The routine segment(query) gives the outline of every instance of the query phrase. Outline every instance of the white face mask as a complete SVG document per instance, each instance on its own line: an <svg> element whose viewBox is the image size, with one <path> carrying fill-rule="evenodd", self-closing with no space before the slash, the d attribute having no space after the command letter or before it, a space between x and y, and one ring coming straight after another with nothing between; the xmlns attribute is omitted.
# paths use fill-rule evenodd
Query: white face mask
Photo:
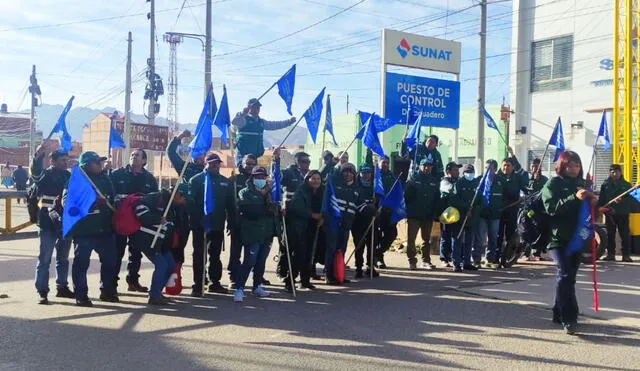
<svg viewBox="0 0 640 371"><path fill-rule="evenodd" d="M469 181L473 181L471 180L475 179L475 174L473 173L464 173L464 178Z"/></svg>
<svg viewBox="0 0 640 371"><path fill-rule="evenodd" d="M266 179L253 179L253 184L259 189L261 189L265 187L266 185Z"/></svg>

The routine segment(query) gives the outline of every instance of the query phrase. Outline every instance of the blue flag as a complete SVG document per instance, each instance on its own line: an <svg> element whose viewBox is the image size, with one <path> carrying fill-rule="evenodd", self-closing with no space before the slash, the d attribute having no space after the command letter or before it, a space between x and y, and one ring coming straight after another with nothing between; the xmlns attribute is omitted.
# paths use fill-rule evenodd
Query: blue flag
<svg viewBox="0 0 640 371"><path fill-rule="evenodd" d="M488 127L497 131L500 132L500 130L495 121L486 110L484 106L482 106L481 109L482 113L484 116Z"/></svg>
<svg viewBox="0 0 640 371"><path fill-rule="evenodd" d="M326 187L327 187L323 201L322 208L321 210L324 218L324 224L327 226L328 230L334 233L337 231L341 217L341 212L339 206L332 183L332 177L327 177L327 182Z"/></svg>
<svg viewBox="0 0 640 371"><path fill-rule="evenodd" d="M568 255L574 254L583 250L587 241L594 237L594 229L592 221L590 200L582 200L577 217L578 218L576 228L567 246L566 253Z"/></svg>
<svg viewBox="0 0 640 371"><path fill-rule="evenodd" d="M66 198L64 202L62 221L63 228L63 237L66 237L76 223L86 216L97 198L96 193L89 181L76 164L72 170L70 178L68 182Z"/></svg>
<svg viewBox="0 0 640 371"><path fill-rule="evenodd" d="M636 187L633 191L628 194L637 201L640 202L640 187L636 186Z"/></svg>
<svg viewBox="0 0 640 371"><path fill-rule="evenodd" d="M363 136L361 139L363 144L381 157L385 157L384 151L378 137L378 133L372 119L374 116L372 115L367 123L364 128Z"/></svg>
<svg viewBox="0 0 640 371"><path fill-rule="evenodd" d="M332 115L330 103L330 96L329 94L327 95L326 110L325 123L324 130L330 133L334 144L335 145L337 146L337 144L334 133L333 128L332 119Z"/></svg>
<svg viewBox="0 0 640 371"><path fill-rule="evenodd" d="M324 87L314 100L303 116L306 122L309 133L314 144L315 144L319 127L320 120L323 107L323 101L325 89Z"/></svg>
<svg viewBox="0 0 640 371"><path fill-rule="evenodd" d="M421 130L422 113L420 113L413 126L411 130L408 134L406 140L405 138L405 142L409 151L413 151L420 138Z"/></svg>
<svg viewBox="0 0 640 371"><path fill-rule="evenodd" d="M295 85L296 65L294 64L276 83L278 87L278 92L280 96L284 101L286 105L288 114L292 115L291 107L294 94Z"/></svg>
<svg viewBox="0 0 640 371"><path fill-rule="evenodd" d="M217 110L213 121L213 125L217 127L221 132L221 142L227 143L228 139L227 137L228 128L231 123L226 87L227 86L223 85L223 96L221 100L220 106ZM215 98L213 98L214 106L215 104Z"/></svg>
<svg viewBox="0 0 640 371"><path fill-rule="evenodd" d="M606 119L606 113L607 112L603 111L602 117L600 125L597 136L596 141L601 137L604 139L604 144L603 146L605 151L609 150L611 146L611 140L610 142L608 127Z"/></svg>
<svg viewBox="0 0 640 371"><path fill-rule="evenodd" d="M383 185L380 168L376 167L378 166L374 167L374 192L375 194L380 196L379 198L380 200L384 199L385 195L384 185Z"/></svg>
<svg viewBox="0 0 640 371"><path fill-rule="evenodd" d="M554 159L554 163L558 159L561 153L565 150L563 130L562 129L562 125L560 117L559 117L551 137L549 141L549 145L553 145L556 149Z"/></svg>
<svg viewBox="0 0 640 371"><path fill-rule="evenodd" d="M207 97L204 103L203 109L200 116L195 130L194 137L189 145L191 149L191 157L196 158L207 153L211 147L213 137L212 128L213 118L215 117L217 109L214 95L212 87L210 87Z"/></svg>
<svg viewBox="0 0 640 371"><path fill-rule="evenodd" d="M386 197L382 201L380 205L381 207L385 207L391 209L391 222L396 223L403 219L407 217L406 210L406 205L405 203L403 187L400 181L396 181Z"/></svg>
<svg viewBox="0 0 640 371"><path fill-rule="evenodd" d="M490 168L485 171L485 173L480 181L479 188L479 192L482 192L486 205L489 206L490 202L491 190L494 174Z"/></svg>
<svg viewBox="0 0 640 371"><path fill-rule="evenodd" d="M125 148L126 146L124 141L120 134L116 129L116 128L112 126L110 127L109 146L109 151L113 148Z"/></svg>
<svg viewBox="0 0 640 371"><path fill-rule="evenodd" d="M271 171L273 181L271 189L271 197L274 204L280 204L282 201L282 193L281 178L281 174L278 161L273 161Z"/></svg>
<svg viewBox="0 0 640 371"><path fill-rule="evenodd" d="M56 124L53 128L49 136L50 137L54 134L59 132L61 133L60 142L61 149L65 152L68 152L72 150L72 139L66 127L65 121L67 115L71 108L75 96L72 96L61 113L58 119Z"/></svg>
<svg viewBox="0 0 640 371"><path fill-rule="evenodd" d="M395 125L391 120L383 118L378 115L360 111L359 113L361 128L356 135L357 139L362 139L364 132L364 128L369 120L373 115L373 121L375 126L378 133L383 132L387 130Z"/></svg>
<svg viewBox="0 0 640 371"><path fill-rule="evenodd" d="M210 232L212 229L212 218L214 210L214 206L213 181L211 174L205 171L204 176L204 191L203 195L204 197L203 202L204 212L204 216L201 221L202 226L205 232Z"/></svg>

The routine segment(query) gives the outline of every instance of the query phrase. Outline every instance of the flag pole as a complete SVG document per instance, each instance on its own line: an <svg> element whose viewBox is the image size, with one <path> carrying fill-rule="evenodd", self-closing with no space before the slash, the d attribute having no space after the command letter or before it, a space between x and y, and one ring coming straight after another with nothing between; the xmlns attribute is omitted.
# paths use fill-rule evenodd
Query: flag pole
<svg viewBox="0 0 640 371"><path fill-rule="evenodd" d="M293 273L292 268L290 251L288 243L287 231L286 224L285 216L283 214L282 218L283 228L283 241L286 249L287 259L289 271L289 275L292 291L294 297L296 297L296 294L295 281L293 277Z"/></svg>
<svg viewBox="0 0 640 371"><path fill-rule="evenodd" d="M325 140L326 136L326 121L325 123L325 127L323 131L322 139L322 143L320 155L320 168L322 165L324 160L323 157L322 157L325 150L325 146L326 144Z"/></svg>
<svg viewBox="0 0 640 371"><path fill-rule="evenodd" d="M277 148L279 148L283 146L287 138L291 135L293 131L298 125L301 121L303 117L302 115L301 117L297 119L297 120L293 126L287 134L283 139L280 144Z"/></svg>
<svg viewBox="0 0 640 371"><path fill-rule="evenodd" d="M469 213L473 211L473 206L477 197L478 193L483 181L487 175L489 171L491 171L489 168L485 173L485 174L481 180L475 192L470 205L468 213L466 214L461 228L456 238L457 239L459 239L465 226L468 219Z"/></svg>
<svg viewBox="0 0 640 371"><path fill-rule="evenodd" d="M277 81L271 85L264 93L257 98L258 102L259 101L277 85Z"/></svg>
<svg viewBox="0 0 640 371"><path fill-rule="evenodd" d="M375 266L374 258L375 242L374 243L375 237L375 225L376 215L374 215L371 225L371 238L370 259L370 268L369 266L370 274L370 279L373 279L374 266ZM363 239L364 240L366 240L366 234Z"/></svg>
<svg viewBox="0 0 640 371"><path fill-rule="evenodd" d="M617 201L628 194L632 192L640 187L640 184L636 184L636 185L632 187L628 190L617 196L602 207L606 207Z"/></svg>
<svg viewBox="0 0 640 371"><path fill-rule="evenodd" d="M113 211L115 211L114 207L99 189L96 185L91 179L81 166L78 166L78 167L82 173L92 186L98 195L106 201L106 205Z"/></svg>

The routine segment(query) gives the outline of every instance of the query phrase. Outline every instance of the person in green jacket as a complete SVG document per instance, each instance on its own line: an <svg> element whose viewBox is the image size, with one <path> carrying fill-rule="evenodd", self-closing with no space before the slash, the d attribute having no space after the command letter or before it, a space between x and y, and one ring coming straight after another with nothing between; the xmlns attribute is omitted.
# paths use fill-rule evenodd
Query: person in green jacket
<svg viewBox="0 0 640 371"><path fill-rule="evenodd" d="M393 223L391 220L391 210L385 207L381 209L379 216L376 221L375 225L377 229L377 234L376 238L378 246L375 253L377 267L381 269L386 269L387 267L384 259L384 255L388 250L397 237L397 223ZM387 155L378 162L378 167L376 171L380 172L380 176L384 190L385 195L389 193L396 179L390 169L390 160Z"/></svg>
<svg viewBox="0 0 640 371"><path fill-rule="evenodd" d="M617 164L613 164L610 168L610 175L603 183L600 189L600 195L598 205L600 212L606 215L605 220L608 238L607 255L603 260L611 261L615 261L616 239L616 230L620 236L622 259L623 262L633 262L630 256L631 252L629 217L631 210L633 199L627 195L612 203L610 207L602 207L607 203L614 199L619 195L630 189L633 186L623 178L621 166Z"/></svg>
<svg viewBox="0 0 640 371"><path fill-rule="evenodd" d="M422 268L432 270L436 267L431 263L430 250L430 241L433 222L436 213L439 196L439 180L432 174L433 164L433 159L423 158L420 163L419 171L407 184L405 190L405 201L407 208L407 256L409 263L410 270L417 270L416 247L416 237L420 230L422 242L421 248L422 258Z"/></svg>
<svg viewBox="0 0 640 371"><path fill-rule="evenodd" d="M453 245L453 249L452 258L454 267L460 267L464 270L476 271L478 268L473 265L471 256L479 222L480 209L483 202L482 195L477 195L480 178L475 176L475 169L473 165L469 164L463 166L462 171L462 176L458 178L457 182L454 186L456 191L451 195L451 205L459 210L461 221L464 226L459 243ZM464 220L466 217L466 224Z"/></svg>
<svg viewBox="0 0 640 371"><path fill-rule="evenodd" d="M191 138L191 133L187 129L179 135L171 140L167 148L167 156L176 172L180 175L185 162L178 153L178 148L184 138ZM202 172L205 165L205 155L201 155L201 156L191 159L186 168L182 178L182 181L187 184L192 177Z"/></svg>
<svg viewBox="0 0 640 371"><path fill-rule="evenodd" d="M424 140L423 145L419 145L409 152L404 139L402 144L401 151L402 156L408 159L412 162L411 169L417 168L422 159L429 158L433 161L433 169L432 174L439 178L445 177L444 166L441 155L437 149L439 143L439 139L437 135L430 135ZM416 171L412 171L410 177Z"/></svg>
<svg viewBox="0 0 640 371"><path fill-rule="evenodd" d="M229 231L234 230L236 221L235 200L233 185L228 179L220 174L220 157L214 153L207 153L205 160L205 171L194 176L189 182L190 196L192 203L189 216L191 227L194 235L204 236L204 245L194 245L193 260L194 283L192 296L197 297L202 295L202 278L204 273L205 265L203 261L205 243L209 259L208 273L209 283L208 291L212 293L227 293L226 289L220 284L222 273L222 264L220 256L224 239L225 220ZM210 179L212 185L213 211L208 215L204 214L206 176Z"/></svg>
<svg viewBox="0 0 640 371"><path fill-rule="evenodd" d="M372 246L371 235L367 230L371 223L372 219L376 213L373 191L373 167L369 161L370 156L367 156L367 162L361 165L355 183L357 184L359 196L361 201L356 207L357 213L351 228L351 232L354 244L359 249L355 251L355 260L356 270L354 278L361 278L372 275L371 269L373 269L373 277L380 276L373 266L373 262L371 262L371 252L374 246ZM363 272L363 267L365 260L365 249L366 251L366 260L367 268Z"/></svg>
<svg viewBox="0 0 640 371"><path fill-rule="evenodd" d="M260 298L271 295L262 286L262 282L267 258L269 253L272 241L277 232L278 214L278 207L271 201L271 187L267 179L268 175L266 169L262 167L253 168L247 187L240 192L238 201L240 226L242 243L244 247L244 258L236 282L237 287L234 293L234 302L242 302L244 298L244 288L250 273L253 269L253 295Z"/></svg>
<svg viewBox="0 0 640 371"><path fill-rule="evenodd" d="M570 252L566 250L578 226L578 216L582 200L589 200L594 207L597 203L597 196L587 189L587 184L583 177L582 163L578 154L572 151L566 151L560 154L555 166L556 176L546 183L542 191L542 200L545 210L549 214L551 230L549 247L557 269L557 277L555 289L555 303L553 309L553 322L562 324L566 333L571 334L576 333L577 319L579 312L575 289L576 277L581 259L582 251Z"/></svg>
<svg viewBox="0 0 640 371"><path fill-rule="evenodd" d="M483 201L483 206L480 211L480 217L478 227L478 231L472 251L472 256L475 266L479 267L485 251L484 247L486 241L486 267L491 268L497 268L500 255L499 246L497 242L498 237L501 212L503 205L503 186L501 178L497 176L497 162L491 159L486 161L486 166L485 171L490 171L486 178L489 189L485 191L484 187L479 190L479 196L482 195Z"/></svg>
<svg viewBox="0 0 640 371"><path fill-rule="evenodd" d="M73 238L74 250L74 258L72 266L72 275L76 300L76 305L86 307L93 306L88 297L87 276L92 249L96 251L100 258L101 267L100 271L101 285L100 300L108 302L119 302L115 284L117 252L115 246L115 237L112 227L112 219L113 213L106 203L113 205L115 194L113 186L109 178L103 171L103 162L108 158L102 157L91 151L81 153L79 164L93 184L98 189L106 199L96 194L96 200L86 216L81 219L74 225L69 234ZM65 187L63 199L74 190Z"/></svg>
<svg viewBox="0 0 640 371"><path fill-rule="evenodd" d="M531 164L530 171L528 175L528 183L526 189L526 193L529 195L533 194L542 190L542 189L548 180L548 178L541 173L541 161L539 158L535 158Z"/></svg>
<svg viewBox="0 0 640 371"><path fill-rule="evenodd" d="M268 121L260 117L260 109L262 105L258 99L252 97L242 112L238 112L232 121L232 125L236 128L236 152L235 165L239 166L243 157L247 154L252 154L259 158L264 154L263 134L265 130L277 130L285 128L295 123L297 118L291 117L290 119L281 121Z"/></svg>
<svg viewBox="0 0 640 371"><path fill-rule="evenodd" d="M504 266L504 260L509 257L502 253L502 249L503 243L513 246L516 242L518 236L516 232L517 228L517 214L519 205L526 190L526 185L524 181L522 169L517 159L513 154L511 147L508 147L510 153L509 157L503 159L500 170L498 171L497 178L502 184L503 208L500 215L499 232L497 242L498 250L498 254L495 260L500 266Z"/></svg>
<svg viewBox="0 0 640 371"><path fill-rule="evenodd" d="M298 188L286 206L286 216L289 248L292 256L292 273L294 281L300 273L300 288L315 289L315 286L310 282L311 276L311 262L313 245L319 228L322 224L323 216L321 212L323 192L322 180L320 172L316 170L312 170L305 174L303 182ZM287 277L285 281L285 290L292 293L291 281L291 277Z"/></svg>

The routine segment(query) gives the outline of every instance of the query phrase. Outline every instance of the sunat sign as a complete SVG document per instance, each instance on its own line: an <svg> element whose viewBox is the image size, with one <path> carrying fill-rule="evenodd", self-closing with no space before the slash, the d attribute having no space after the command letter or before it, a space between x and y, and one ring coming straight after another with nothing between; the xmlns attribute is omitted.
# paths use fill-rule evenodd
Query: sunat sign
<svg viewBox="0 0 640 371"><path fill-rule="evenodd" d="M461 43L433 38L391 30L384 29L383 32L383 63L386 64L459 74L460 72L461 50Z"/></svg>

